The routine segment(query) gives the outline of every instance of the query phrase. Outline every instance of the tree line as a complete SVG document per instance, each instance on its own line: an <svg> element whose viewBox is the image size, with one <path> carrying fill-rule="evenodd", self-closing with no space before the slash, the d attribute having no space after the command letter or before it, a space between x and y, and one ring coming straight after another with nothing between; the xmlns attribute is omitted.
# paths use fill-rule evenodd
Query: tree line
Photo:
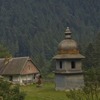
<svg viewBox="0 0 100 100"><path fill-rule="evenodd" d="M73 38L77 40L80 45L82 45L82 49L86 48L87 47L89 43L87 42L93 42L96 37L96 33L100 30L99 25L100 27L100 17L99 19L100 13L100 5L99 7L100 2L99 0L93 1L95 0L83 0L85 1L77 0L49 0L20 0L22 1L14 0L0 0L0 43L6 46L9 50L13 56L30 56L38 67L43 70L48 70L48 68L51 62L50 62L54 54L56 53L58 44L62 40L64 36L64 32L67 26L69 26L73 33Z"/></svg>

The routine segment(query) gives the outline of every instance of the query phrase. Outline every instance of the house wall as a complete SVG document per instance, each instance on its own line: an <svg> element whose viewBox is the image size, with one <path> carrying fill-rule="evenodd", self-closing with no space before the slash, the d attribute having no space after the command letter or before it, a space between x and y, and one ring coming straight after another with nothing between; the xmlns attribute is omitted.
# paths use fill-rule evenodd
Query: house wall
<svg viewBox="0 0 100 100"><path fill-rule="evenodd" d="M56 90L63 90L80 88L80 87L84 86L84 84L83 73L81 73L82 71L82 67L81 69L82 65L81 59L61 59L61 60L56 60L56 69L58 72L59 73L55 73L55 80ZM71 62L73 62L71 61L75 62L75 68L72 68ZM62 67L60 67L60 61L62 62ZM81 74L78 73L79 71L80 73Z"/></svg>
<svg viewBox="0 0 100 100"><path fill-rule="evenodd" d="M29 61L24 65L26 66L22 69L21 74L26 75L24 74L28 74L39 73L39 71L35 65L30 61Z"/></svg>
<svg viewBox="0 0 100 100"><path fill-rule="evenodd" d="M65 89L75 89L82 88L84 85L84 81L83 74L75 74L73 75L74 74L67 76L65 79L65 83L67 83L65 87L67 88Z"/></svg>
<svg viewBox="0 0 100 100"><path fill-rule="evenodd" d="M36 75L32 74L29 74L31 75L21 75L20 78L20 83L31 83L35 81L34 76Z"/></svg>
<svg viewBox="0 0 100 100"><path fill-rule="evenodd" d="M55 77L55 86L56 90L65 90L65 85L66 85L65 81L65 77L66 76L62 75L58 74L60 75L56 74Z"/></svg>
<svg viewBox="0 0 100 100"><path fill-rule="evenodd" d="M74 75L60 74L56 74L55 77L55 83L56 87L55 85L56 90L63 90L76 89L80 88L84 86L84 82L83 75L82 74L78 75Z"/></svg>
<svg viewBox="0 0 100 100"><path fill-rule="evenodd" d="M82 70L82 67L81 69L82 65L81 60L77 59L77 60L72 59L74 60L57 60L56 63L56 70L64 70L68 71L72 70ZM71 67L71 61L74 61L75 63L75 68L73 69ZM60 66L59 62L62 61L62 68L60 68Z"/></svg>
<svg viewBox="0 0 100 100"><path fill-rule="evenodd" d="M15 83L20 83L19 75L9 75L11 76L8 75L3 77L5 77L5 80L14 82ZM12 76L12 80L11 78Z"/></svg>
<svg viewBox="0 0 100 100"><path fill-rule="evenodd" d="M82 64L81 60L76 60L72 59L74 60L66 60L65 66L66 70L70 70L68 71L72 70L82 70L81 66L82 68ZM73 69L71 67L71 62L74 61L75 63L75 68Z"/></svg>
<svg viewBox="0 0 100 100"><path fill-rule="evenodd" d="M13 75L12 78L12 82L16 84L16 83L20 84L24 84L25 82L25 84L35 82L35 77L34 79L35 75L36 74L31 74L29 75ZM12 76L4 76L5 78L5 80L10 81L10 77Z"/></svg>
<svg viewBox="0 0 100 100"><path fill-rule="evenodd" d="M56 63L56 70L65 70L66 68L64 67L66 67L65 63L66 65L66 61L65 60L57 60ZM62 68L60 68L60 61L62 62Z"/></svg>
<svg viewBox="0 0 100 100"><path fill-rule="evenodd" d="M12 81L16 83L19 83L20 82L19 75L15 75L14 74L13 79Z"/></svg>

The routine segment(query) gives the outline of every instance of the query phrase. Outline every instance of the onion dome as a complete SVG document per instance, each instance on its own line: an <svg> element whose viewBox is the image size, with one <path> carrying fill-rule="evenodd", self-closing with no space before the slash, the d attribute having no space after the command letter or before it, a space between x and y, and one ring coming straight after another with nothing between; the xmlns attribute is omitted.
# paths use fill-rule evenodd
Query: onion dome
<svg viewBox="0 0 100 100"><path fill-rule="evenodd" d="M81 59L86 58L84 56L79 53L78 46L75 40L73 40L71 34L72 34L69 28L68 26L65 32L65 39L60 42L58 46L58 50L57 55L54 56L53 59Z"/></svg>
<svg viewBox="0 0 100 100"><path fill-rule="evenodd" d="M78 54L79 52L78 47L76 41L73 40L71 34L72 34L68 26L65 32L65 39L59 43L58 48L58 54Z"/></svg>

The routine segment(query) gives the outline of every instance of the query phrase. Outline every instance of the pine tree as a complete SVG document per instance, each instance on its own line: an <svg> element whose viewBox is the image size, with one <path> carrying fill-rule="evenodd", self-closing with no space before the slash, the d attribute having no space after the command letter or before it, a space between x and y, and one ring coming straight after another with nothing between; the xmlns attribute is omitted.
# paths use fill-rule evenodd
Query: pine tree
<svg viewBox="0 0 100 100"><path fill-rule="evenodd" d="M90 68L88 67L92 68L90 67L96 67L98 62L97 61L95 50L92 43L90 43L86 49L85 53L85 57L86 57L84 61L84 63L85 67Z"/></svg>
<svg viewBox="0 0 100 100"><path fill-rule="evenodd" d="M100 65L100 33L99 33L96 38L95 42L94 42L96 54L95 56L96 56L98 64L98 68Z"/></svg>
<svg viewBox="0 0 100 100"><path fill-rule="evenodd" d="M6 47L4 47L1 43L0 46L0 58L11 57L11 55L9 51L8 51Z"/></svg>

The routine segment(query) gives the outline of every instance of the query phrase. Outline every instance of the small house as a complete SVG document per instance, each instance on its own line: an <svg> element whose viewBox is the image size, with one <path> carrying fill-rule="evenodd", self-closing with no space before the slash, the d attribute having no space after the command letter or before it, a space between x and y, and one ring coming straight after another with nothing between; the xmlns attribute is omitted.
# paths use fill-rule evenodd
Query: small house
<svg viewBox="0 0 100 100"><path fill-rule="evenodd" d="M37 67L35 65L31 59L32 58L26 57L16 57L14 58L1 58L0 61L0 75L2 75L5 79L14 83L23 84L31 83L34 82L35 78L35 75L39 73L39 71Z"/></svg>

